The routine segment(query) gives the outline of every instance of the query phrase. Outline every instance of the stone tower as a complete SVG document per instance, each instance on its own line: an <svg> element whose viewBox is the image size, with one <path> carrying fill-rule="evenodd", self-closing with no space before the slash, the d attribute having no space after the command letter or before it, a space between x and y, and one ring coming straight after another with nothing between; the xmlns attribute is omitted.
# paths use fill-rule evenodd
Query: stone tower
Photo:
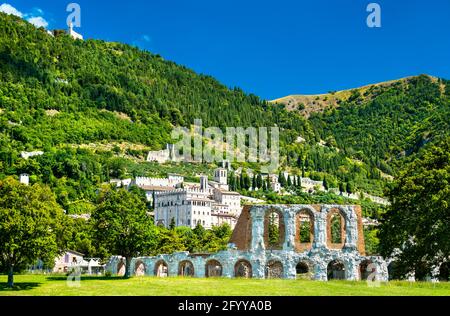
<svg viewBox="0 0 450 316"><path fill-rule="evenodd" d="M215 181L223 185L226 185L227 183L227 179L228 173L227 169L223 168L216 168L214 174L214 181Z"/></svg>
<svg viewBox="0 0 450 316"><path fill-rule="evenodd" d="M208 177L205 175L201 175L200 178L200 190L204 191L208 189Z"/></svg>

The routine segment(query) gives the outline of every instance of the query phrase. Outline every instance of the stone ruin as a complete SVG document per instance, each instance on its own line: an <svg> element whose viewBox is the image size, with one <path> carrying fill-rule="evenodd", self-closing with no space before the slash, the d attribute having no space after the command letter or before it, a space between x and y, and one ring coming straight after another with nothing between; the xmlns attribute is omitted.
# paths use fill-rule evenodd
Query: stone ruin
<svg viewBox="0 0 450 316"><path fill-rule="evenodd" d="M388 281L388 272L385 260L379 256L365 256L364 238L361 211L361 206L325 205L259 205L244 207L233 233L227 250L212 254L191 254L187 252L180 252L169 255L133 258L130 267L130 275L145 275L162 277L173 276L208 277L281 278L291 279L306 278L317 280L329 280L334 279ZM107 264L107 270L114 274L124 274L125 258L114 255Z"/></svg>

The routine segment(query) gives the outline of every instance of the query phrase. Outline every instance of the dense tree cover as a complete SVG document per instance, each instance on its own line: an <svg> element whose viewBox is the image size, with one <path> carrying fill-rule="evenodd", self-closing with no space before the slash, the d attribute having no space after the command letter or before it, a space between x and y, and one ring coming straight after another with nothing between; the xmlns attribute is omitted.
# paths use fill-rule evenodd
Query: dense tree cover
<svg viewBox="0 0 450 316"><path fill-rule="evenodd" d="M382 254L388 256L394 254L398 248L401 252L396 255L398 271L407 272L422 271L422 276L430 273L432 268L438 266L449 258L450 252L450 136L420 152L418 158L405 169L401 171L389 193L392 204L384 216L380 234Z"/></svg>
<svg viewBox="0 0 450 316"><path fill-rule="evenodd" d="M390 187L385 174L396 176L399 171L409 164L414 168L422 168L415 160L422 147L431 145L448 135L450 120L450 84L448 80L419 76L387 84L373 86L365 90L354 90L348 99L339 101L338 107L311 116L308 120L293 112L287 112L283 105L272 105L237 88L229 89L210 77L197 74L186 68L164 60L160 57L127 45L96 40L76 41L63 34L53 37L19 18L0 13L0 179L26 172L31 175L31 184L47 184L57 197L57 202L69 213L92 213L97 207L97 189L112 178L134 177L138 175L163 176L167 171L181 173L191 180L201 173L211 175L212 165L177 164L162 166L136 162L137 157L143 159L145 150L128 150L125 154L117 146L110 150L92 150L76 148L78 144L122 142L145 145L145 149L160 149L169 141L172 126L188 126L201 117L204 126L279 126L281 130L281 172L285 169L296 175L323 181L326 188L338 188L342 192L361 191L381 195L386 186ZM154 235L154 244L144 246L147 253L182 250L197 251L211 251L225 248L227 231L213 230L150 227ZM301 192L297 179L282 181L283 186L293 192L293 196L280 196L270 191L270 184L258 174L251 178L244 173L239 177L230 177L231 188L265 199L270 203L356 203L329 193L310 195ZM71 224L75 229L66 231L70 236L70 246L86 253L105 256L108 251L93 242L94 223L75 220ZM364 215L378 218L383 211L381 207L362 200ZM45 155L26 160L19 157L21 150L44 150ZM367 234L376 249L375 229ZM249 165L258 172L260 166L244 163L245 168ZM256 185L258 192L247 191ZM305 139L299 143L298 135ZM130 193L139 196L139 191ZM134 201L140 198L128 197Z"/></svg>
<svg viewBox="0 0 450 316"><path fill-rule="evenodd" d="M341 102L337 108L330 109L321 114L314 114L310 120L321 139L334 138L338 148L342 150L347 157L351 157L361 160L369 166L375 167L388 174L395 175L396 171L404 165L404 156L414 156L423 145L438 138L442 135L448 135L450 128L450 99L448 93L448 81L446 86L444 80L437 80L428 76L423 75L402 80L386 85L371 86L363 95L356 90L349 99Z"/></svg>
<svg viewBox="0 0 450 316"><path fill-rule="evenodd" d="M86 149L66 146L51 149L40 156L29 159L19 159L10 166L0 170L0 178L10 174L17 175L24 173L30 174L30 183L45 183L54 191L57 197L57 202L70 214L76 214L91 213L97 201L97 190L104 182L108 182L112 179L141 176L164 177L169 173L179 173L185 175L188 180L193 180L200 173L209 174L213 168L207 165L201 164L175 163L162 166L156 163L150 163L140 164L128 158L119 156L110 151Z"/></svg>
<svg viewBox="0 0 450 316"><path fill-rule="evenodd" d="M445 128L447 113L441 111L448 100L441 97L438 85L426 77L413 78L406 84L397 83L386 88L374 86L367 92L371 96L361 101L362 96L355 93L337 109L311 117L312 124L294 113L287 113L281 105L270 105L254 96L245 94L239 89L228 89L210 77L198 75L186 68L164 60L160 57L123 44L91 40L87 41L75 41L61 34L55 38L15 17L1 14L0 66L0 109L0 136L2 169L9 169L4 174L13 174L20 150L43 149L48 152L60 144L105 141L126 141L145 144L152 148L160 148L169 140L170 126L191 124L195 118L202 118L205 126L272 126L276 124L282 128L281 152L285 166L299 169L301 173L335 184L352 181L358 189L371 193L382 194L383 186L379 170L392 174L386 147L392 152L411 149L403 143L414 142L419 134L427 139L433 136L425 133L429 130ZM304 144L294 143L299 134L307 140ZM323 138L328 147L316 145ZM400 109L392 108L398 103L402 105ZM58 110L50 115L45 110ZM414 122L422 123L420 129ZM378 124L385 119L387 124ZM358 158L360 162L348 158Z"/></svg>
<svg viewBox="0 0 450 316"><path fill-rule="evenodd" d="M13 274L40 259L50 265L61 249L65 247L67 240L64 229L66 218L62 210L56 202L54 195L48 187L39 185L27 186L11 178L0 181L0 269L8 273L8 286L13 287Z"/></svg>
<svg viewBox="0 0 450 316"><path fill-rule="evenodd" d="M143 255L145 251L154 247L156 231L151 219L147 212L147 207L138 194L124 189L112 190L114 189L106 189L100 193L99 204L91 217L93 228L94 241L98 244L98 249L105 248L106 252L111 254L120 255L126 258L126 270L125 277L129 277L129 270L132 258Z"/></svg>
<svg viewBox="0 0 450 316"><path fill-rule="evenodd" d="M74 41L68 36L60 35L55 38L16 17L2 14L0 18L0 71L1 90L0 99L4 119L21 124L2 128L18 134L13 136L23 145L27 144L35 147L64 141L77 143L97 139L124 139L158 146L162 145L170 125L185 125L193 123L194 119L202 119L205 126L272 126L276 121L285 128L302 129L299 119L287 114L281 106L271 105L253 95L246 95L240 88L229 89L210 77L196 74L187 68L165 61L160 57L127 45L96 40ZM122 123L111 114L97 110L125 113L130 119ZM61 110L56 116L46 117L44 110ZM26 129L32 126L42 128L40 136Z"/></svg>

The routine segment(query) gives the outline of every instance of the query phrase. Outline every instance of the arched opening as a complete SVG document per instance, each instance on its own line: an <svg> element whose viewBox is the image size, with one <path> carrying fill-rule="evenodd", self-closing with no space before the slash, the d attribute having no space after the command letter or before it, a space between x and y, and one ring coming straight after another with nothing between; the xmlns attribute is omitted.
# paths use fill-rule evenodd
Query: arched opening
<svg viewBox="0 0 450 316"><path fill-rule="evenodd" d="M124 262L122 261L121 260L118 264L117 269L117 275L120 276L124 276L126 271L126 266Z"/></svg>
<svg viewBox="0 0 450 316"><path fill-rule="evenodd" d="M328 280L344 280L346 279L345 272L345 266L343 262L339 260L333 260L328 264L327 269L327 276Z"/></svg>
<svg viewBox="0 0 450 316"><path fill-rule="evenodd" d="M163 260L159 260L155 265L154 275L158 277L168 277L168 266L166 262Z"/></svg>
<svg viewBox="0 0 450 316"><path fill-rule="evenodd" d="M450 281L450 262L445 262L440 266L439 273L439 280L442 282L446 282Z"/></svg>
<svg viewBox="0 0 450 316"><path fill-rule="evenodd" d="M281 249L284 241L284 226L283 217L281 212L277 210L271 210L266 213L265 220L265 232L264 237L265 239L266 249Z"/></svg>
<svg viewBox="0 0 450 316"><path fill-rule="evenodd" d="M206 263L205 272L205 276L208 277L218 277L222 276L222 266L220 262L216 260L210 260Z"/></svg>
<svg viewBox="0 0 450 316"><path fill-rule="evenodd" d="M246 260L239 260L235 265L235 269L234 267L235 273L235 277L247 278L251 278L252 276L252 267L250 263Z"/></svg>
<svg viewBox="0 0 450 316"><path fill-rule="evenodd" d="M403 279L402 275L401 275L399 270L398 263L394 261L393 261L388 265L387 270L388 268L388 279L391 280L399 280Z"/></svg>
<svg viewBox="0 0 450 316"><path fill-rule="evenodd" d="M266 267L265 275L267 279L278 278L282 278L283 276L283 266L281 262L272 260L273 261L269 261Z"/></svg>
<svg viewBox="0 0 450 316"><path fill-rule="evenodd" d="M272 213L269 216L269 226L268 231L269 245L271 246L275 246L279 244L280 238L279 233L280 219L278 213L274 212L270 212Z"/></svg>
<svg viewBox="0 0 450 316"><path fill-rule="evenodd" d="M425 263L423 262L419 262L416 266L414 270L414 277L416 281L427 281L430 277L430 270L429 266Z"/></svg>
<svg viewBox="0 0 450 316"><path fill-rule="evenodd" d="M368 280L371 275L372 274L377 272L375 264L371 261L369 260L365 260L360 263L359 267L360 279L363 280ZM373 278L370 279L373 280Z"/></svg>
<svg viewBox="0 0 450 316"><path fill-rule="evenodd" d="M328 213L327 222L327 244L330 249L340 249L344 247L345 243L346 232L346 228L345 217L339 209L333 209Z"/></svg>
<svg viewBox="0 0 450 316"><path fill-rule="evenodd" d="M146 269L145 268L145 264L141 261L137 261L135 265L135 276L144 276L145 274Z"/></svg>
<svg viewBox="0 0 450 316"><path fill-rule="evenodd" d="M314 237L314 217L310 210L305 209L296 214L296 238L295 242L296 246L296 250L299 252L305 251L311 249Z"/></svg>
<svg viewBox="0 0 450 316"><path fill-rule="evenodd" d="M312 273L310 266L306 261L301 261L297 263L296 268L296 278L299 279L311 279Z"/></svg>
<svg viewBox="0 0 450 316"><path fill-rule="evenodd" d="M180 276L193 277L194 275L194 267L191 261L186 260L179 263L179 270L178 275Z"/></svg>

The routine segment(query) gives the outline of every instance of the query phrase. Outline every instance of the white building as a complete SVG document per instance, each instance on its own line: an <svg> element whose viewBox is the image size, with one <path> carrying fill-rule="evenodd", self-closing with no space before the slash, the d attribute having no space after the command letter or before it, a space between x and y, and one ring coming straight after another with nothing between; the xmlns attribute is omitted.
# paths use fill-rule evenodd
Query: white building
<svg viewBox="0 0 450 316"><path fill-rule="evenodd" d="M172 187L174 188L183 183L184 179L182 176L174 174L169 174L167 178L160 178L140 177L136 177L136 178L133 183L134 184L139 187L146 186L159 186Z"/></svg>
<svg viewBox="0 0 450 316"><path fill-rule="evenodd" d="M175 189L175 190L164 192L155 192L155 209L154 213L156 225L164 225L168 228L173 220L176 226L185 226L195 228L197 224L200 224L207 229L212 227L212 222L211 217L213 200L209 199L209 193L210 192L198 189Z"/></svg>
<svg viewBox="0 0 450 316"><path fill-rule="evenodd" d="M65 273L75 270L81 273L86 273L90 275L95 274L102 274L106 266L101 264L99 258L87 258L85 259L83 254L75 251L68 250L64 254L59 257L55 258L55 265L53 269L53 273Z"/></svg>
<svg viewBox="0 0 450 316"><path fill-rule="evenodd" d="M63 273L68 272L71 267L73 267L77 266L82 263L84 254L74 251L67 250L64 254L59 257L55 259L55 264L53 270L54 273Z"/></svg>
<svg viewBox="0 0 450 316"><path fill-rule="evenodd" d="M208 181L207 176L200 176L200 183L183 183L183 188L167 190L164 192L159 191L155 192L155 224L169 227L173 219L176 226L187 226L193 228L199 223L206 228L227 223L233 228L241 211L241 197L239 193L228 191L227 176L227 169L219 168L214 171L214 181Z"/></svg>
<svg viewBox="0 0 450 316"><path fill-rule="evenodd" d="M141 177L137 177L132 183L145 191L146 195L147 201L152 202L153 200L153 196L155 192L161 192L170 191L176 188L181 188L184 181L184 177L176 174L169 174L167 178L157 178Z"/></svg>
<svg viewBox="0 0 450 316"><path fill-rule="evenodd" d="M223 205L227 206L229 213L236 215L240 214L241 210L241 206L240 200L241 202L240 194L236 192L228 191L218 188L214 188L213 191L214 201L218 203L220 204L218 205Z"/></svg>
<svg viewBox="0 0 450 316"><path fill-rule="evenodd" d="M115 184L117 188L122 187L127 188L131 185L132 181L132 179L111 179L110 182L111 184Z"/></svg>
<svg viewBox="0 0 450 316"><path fill-rule="evenodd" d="M281 191L281 184L278 182L271 182L271 187L272 191L277 192L277 193Z"/></svg>
<svg viewBox="0 0 450 316"><path fill-rule="evenodd" d="M148 153L147 160L148 162L152 162L165 163L170 161L174 161L176 159L175 154L175 145L171 144L166 144L166 149L158 151L151 151Z"/></svg>
<svg viewBox="0 0 450 316"><path fill-rule="evenodd" d="M228 170L224 168L216 168L214 172L214 177L215 187L217 187L228 191L229 190L228 181Z"/></svg>
<svg viewBox="0 0 450 316"><path fill-rule="evenodd" d="M29 184L29 175L25 173L23 174L21 174L20 177L20 183L24 184L28 186Z"/></svg>
<svg viewBox="0 0 450 316"><path fill-rule="evenodd" d="M73 30L73 25L71 22L69 25L68 31L68 35L72 37L73 39L78 40L83 40L83 36L82 35L78 33Z"/></svg>
<svg viewBox="0 0 450 316"><path fill-rule="evenodd" d="M21 153L21 157L25 159L32 158L30 157L40 156L44 154L44 152L40 151L28 152L22 151Z"/></svg>
<svg viewBox="0 0 450 316"><path fill-rule="evenodd" d="M320 191L325 191L325 189L323 185L323 181L316 181L309 178L304 178L302 177L300 178L301 182L301 187L305 189L309 192L313 191L316 187Z"/></svg>

